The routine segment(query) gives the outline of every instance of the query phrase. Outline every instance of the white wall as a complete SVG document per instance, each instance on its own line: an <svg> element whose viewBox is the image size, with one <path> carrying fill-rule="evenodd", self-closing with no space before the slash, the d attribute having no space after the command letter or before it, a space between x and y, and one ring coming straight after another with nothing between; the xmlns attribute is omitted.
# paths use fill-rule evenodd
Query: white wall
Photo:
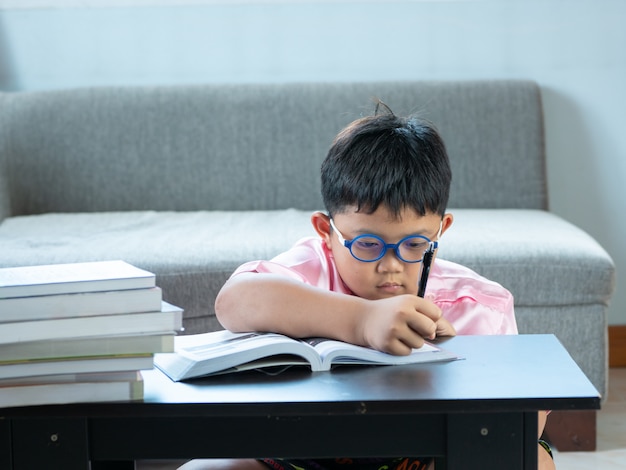
<svg viewBox="0 0 626 470"><path fill-rule="evenodd" d="M626 260L626 2L621 0L361 1L218 1L116 0L117 8L102 0L33 0L0 2L0 48L0 90L11 91L99 85L336 80L525 78L537 80L543 89L546 113L551 209L594 235L613 257L618 269L617 289L610 311L610 323L626 325Z"/></svg>

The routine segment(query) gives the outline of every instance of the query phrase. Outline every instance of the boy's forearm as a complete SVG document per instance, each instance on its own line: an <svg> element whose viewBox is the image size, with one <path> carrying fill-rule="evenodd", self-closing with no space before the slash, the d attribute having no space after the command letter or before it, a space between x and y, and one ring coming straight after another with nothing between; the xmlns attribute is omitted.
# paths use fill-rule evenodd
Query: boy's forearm
<svg viewBox="0 0 626 470"><path fill-rule="evenodd" d="M338 339L356 344L364 344L363 334L360 330L358 318L362 313L366 300L353 296L328 291L277 275L267 274L244 273L236 276L227 282L218 295L215 306L217 318L224 327L232 331L269 331L282 333L295 337L322 336Z"/></svg>

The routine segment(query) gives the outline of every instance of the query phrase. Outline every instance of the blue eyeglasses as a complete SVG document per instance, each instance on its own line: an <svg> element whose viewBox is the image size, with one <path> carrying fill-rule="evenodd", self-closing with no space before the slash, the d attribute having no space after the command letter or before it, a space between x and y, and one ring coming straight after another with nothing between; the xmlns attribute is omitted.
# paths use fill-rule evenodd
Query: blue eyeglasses
<svg viewBox="0 0 626 470"><path fill-rule="evenodd" d="M414 263L421 262L426 251L436 249L439 243L421 235L412 235L404 238L395 244L386 243L381 237L371 234L366 234L360 235L351 240L346 240L336 227L332 219L330 219L330 224L333 230L336 234L341 244L348 248L352 256L356 259L363 262L374 262L384 257L388 249L393 249L397 257L402 261L408 263ZM442 222L440 222L440 227L436 238L439 238L442 228Z"/></svg>

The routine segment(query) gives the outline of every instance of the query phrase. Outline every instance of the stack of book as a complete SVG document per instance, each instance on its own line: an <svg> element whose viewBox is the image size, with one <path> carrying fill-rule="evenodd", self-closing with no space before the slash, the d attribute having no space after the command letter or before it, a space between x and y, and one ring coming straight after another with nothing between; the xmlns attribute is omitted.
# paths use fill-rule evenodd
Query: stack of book
<svg viewBox="0 0 626 470"><path fill-rule="evenodd" d="M182 309L164 302L154 274L121 261L103 261L0 269L0 408L46 404L132 400L143 399L143 383L140 371L153 368L154 354L173 351L175 334L182 329Z"/></svg>

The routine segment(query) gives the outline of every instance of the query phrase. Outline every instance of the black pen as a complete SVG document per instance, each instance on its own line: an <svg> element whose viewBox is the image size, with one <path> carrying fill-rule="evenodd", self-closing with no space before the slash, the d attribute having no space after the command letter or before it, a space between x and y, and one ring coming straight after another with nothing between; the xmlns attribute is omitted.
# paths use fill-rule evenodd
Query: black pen
<svg viewBox="0 0 626 470"><path fill-rule="evenodd" d="M417 296L423 298L425 293L427 283L434 254L435 250L437 247L437 242L430 242L428 249L424 253L422 261L422 267Z"/></svg>

